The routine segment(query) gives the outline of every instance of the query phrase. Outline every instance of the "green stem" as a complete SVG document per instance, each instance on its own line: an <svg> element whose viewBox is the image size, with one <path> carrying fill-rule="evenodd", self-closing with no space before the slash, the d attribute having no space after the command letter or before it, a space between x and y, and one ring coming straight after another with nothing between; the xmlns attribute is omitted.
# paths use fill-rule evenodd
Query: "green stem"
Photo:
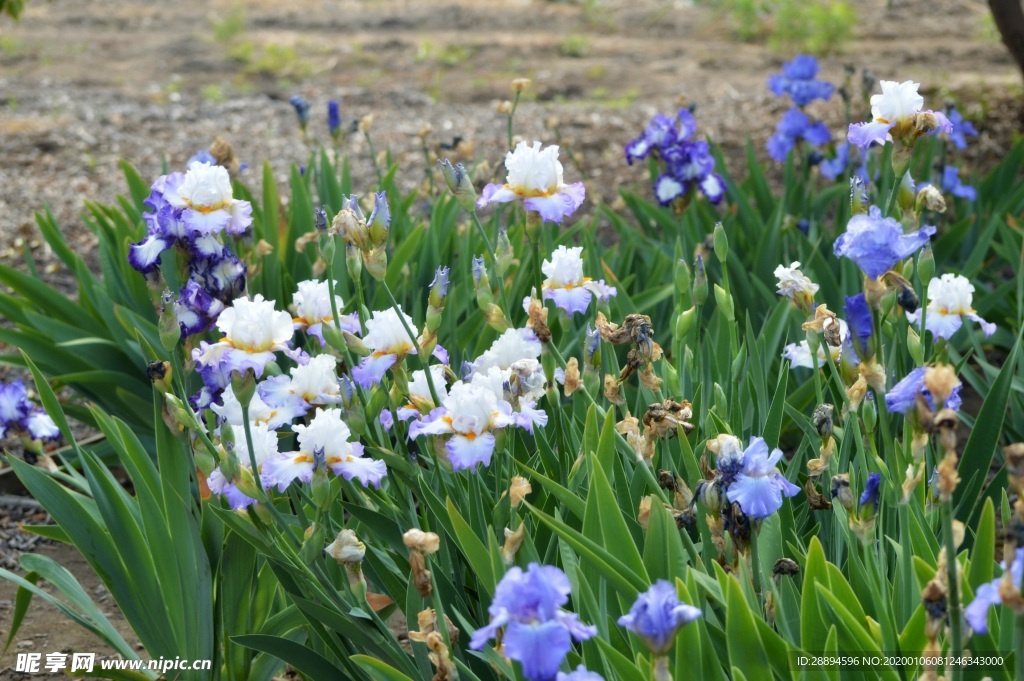
<svg viewBox="0 0 1024 681"><path fill-rule="evenodd" d="M509 304L505 287L504 276L497 271L497 258L496 251L489 239L483 226L475 211L470 211L470 215L473 222L484 243L491 260L495 267L495 272L498 282L499 294L501 298L502 310L510 325L511 325Z"/></svg>
<svg viewBox="0 0 1024 681"><path fill-rule="evenodd" d="M950 655L956 660L963 656L963 644L961 630L961 609L959 595L959 584L957 567L956 549L953 531L953 516L952 501L947 499L941 502L942 524L943 541L945 545L946 554L948 589L947 596L950 632ZM956 663L952 668L950 678L954 681L961 681L963 677L963 667Z"/></svg>
<svg viewBox="0 0 1024 681"><path fill-rule="evenodd" d="M508 116L507 123L507 134L508 148L511 149L513 141L513 121L514 115L519 103L521 95L521 91L516 91L513 100L511 110Z"/></svg>
<svg viewBox="0 0 1024 681"><path fill-rule="evenodd" d="M762 580L758 549L758 534L759 530L752 527L751 532L749 546L750 544L750 552L751 568L754 590L760 601L762 594Z"/></svg>
<svg viewBox="0 0 1024 681"><path fill-rule="evenodd" d="M436 407L442 404L435 387L432 374L428 367L429 361L429 357L425 358L423 356L416 336L409 325L386 281L382 279L380 282L386 293L389 299L390 303L403 327L412 342L413 346L417 348L417 359L425 375L433 402Z"/></svg>

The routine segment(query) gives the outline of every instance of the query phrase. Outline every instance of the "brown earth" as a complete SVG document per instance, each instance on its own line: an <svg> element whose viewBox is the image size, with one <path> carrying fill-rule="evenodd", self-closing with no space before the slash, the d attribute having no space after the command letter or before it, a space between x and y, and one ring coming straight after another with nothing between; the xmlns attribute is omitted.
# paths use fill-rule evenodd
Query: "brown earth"
<svg viewBox="0 0 1024 681"><path fill-rule="evenodd" d="M322 115L328 99L340 99L346 126L372 112L374 147L391 149L401 165L400 180L408 188L420 183L426 170L419 132L429 124L428 148L459 136L474 143L474 157L498 165L505 147L505 122L495 111L495 102L509 98L512 78L529 77L533 82L516 117L516 134L561 144L574 152L565 174L586 176L589 199L611 201L619 187L644 183L644 170L623 164L622 148L656 111L670 112L682 102L696 105L700 131L722 144L730 170L742 176L742 149L749 137L759 151L786 105L766 91L765 80L789 56L757 43L738 42L729 15L710 2L598 0L577 3L477 0L198 1L34 0L18 25L0 21L0 261L19 263L27 246L49 281L73 291L73 279L57 265L33 229L33 212L49 206L77 250L91 252L92 238L79 215L85 201L111 202L125 189L116 162L126 158L148 179L159 175L165 162L173 168L223 134L244 161L257 168L266 160L283 181L291 163L304 163L312 146L300 136L288 97L300 93L315 105L310 125L312 144L328 141ZM1021 79L993 32L982 0L872 0L856 3L860 17L853 40L822 60L822 78L842 82L847 64L857 70L850 89L858 92L862 68L881 78L920 80L931 108L953 99L983 133L968 159L977 168L997 161L1017 126ZM10 655L0 659L0 680L26 678L12 673L14 651L107 650L47 605L32 607ZM36 548L69 567L131 642L130 631L96 577L72 548L42 544ZM345 147L353 159L355 187L371 187L368 144L353 134ZM15 588L0 579L0 638L6 638ZM843 106L835 99L813 110L840 132Z"/></svg>

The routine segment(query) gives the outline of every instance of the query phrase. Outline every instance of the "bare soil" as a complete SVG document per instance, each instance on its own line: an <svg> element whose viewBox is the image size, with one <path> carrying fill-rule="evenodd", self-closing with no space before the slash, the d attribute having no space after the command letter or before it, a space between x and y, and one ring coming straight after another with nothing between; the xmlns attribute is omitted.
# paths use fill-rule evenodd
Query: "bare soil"
<svg viewBox="0 0 1024 681"><path fill-rule="evenodd" d="M510 98L513 77L533 79L515 119L516 135L567 146L566 176L585 176L590 201L612 201L619 187L643 184L645 171L624 165L622 148L656 112L695 104L700 131L722 144L730 170L742 176L743 146L749 138L759 152L786 104L770 95L764 81L788 56L758 43L737 42L730 17L708 3L695 5L685 0L599 0L583 3L512 0L273 0L227 1L32 0L19 25L0 21L0 261L19 264L27 247L49 281L73 292L73 278L60 268L33 228L33 212L50 208L74 247L88 255L94 242L80 215L86 201L110 203L125 190L117 163L124 158L152 179L223 135L252 169L242 178L255 186L265 160L283 182L291 163L305 164L312 147L329 141L323 116L328 99L340 99L345 127L372 113L374 147L393 151L404 187L417 186L426 172L421 131L430 152L463 137L463 152L496 168L506 147L504 117L496 113L496 102ZM822 77L842 83L849 65L856 74L847 82L858 111L863 68L879 78L920 81L931 108L953 99L982 132L967 161L978 169L997 161L1018 125L1020 77L991 28L983 0L872 0L855 3L860 17L853 40L822 60ZM12 673L14 652L109 651L47 605L35 604L9 653L0 660L0 680L29 678ZM102 585L73 548L39 543L34 548L68 566L131 642L135 640ZM344 150L353 157L354 186L370 188L372 174L368 145L360 135L351 135ZM314 104L308 140L301 136L288 98L299 93ZM6 638L15 588L0 579L0 638ZM835 98L813 110L841 134L843 105Z"/></svg>

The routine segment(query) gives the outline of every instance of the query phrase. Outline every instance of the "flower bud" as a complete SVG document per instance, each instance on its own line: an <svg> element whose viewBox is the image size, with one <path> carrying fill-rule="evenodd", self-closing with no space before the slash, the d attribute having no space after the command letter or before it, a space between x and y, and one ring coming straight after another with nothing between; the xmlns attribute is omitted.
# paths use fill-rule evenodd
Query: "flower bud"
<svg viewBox="0 0 1024 681"><path fill-rule="evenodd" d="M901 209L905 211L909 211L914 207L916 198L915 189L915 183L909 171L903 174L897 197L897 201Z"/></svg>
<svg viewBox="0 0 1024 681"><path fill-rule="evenodd" d="M832 437L834 405L827 403L822 403L815 408L812 417L812 422L816 430L823 441L827 440Z"/></svg>
<svg viewBox="0 0 1024 681"><path fill-rule="evenodd" d="M690 270L683 259L677 259L676 266L674 273L674 278L676 289L680 296L684 296L690 288L691 282Z"/></svg>
<svg viewBox="0 0 1024 681"><path fill-rule="evenodd" d="M692 329L696 321L696 307L692 307L682 312L678 316L675 328L676 341L682 341L689 333Z"/></svg>
<svg viewBox="0 0 1024 681"><path fill-rule="evenodd" d="M735 321L732 296L716 283L714 286L714 293L717 305L726 319L730 322Z"/></svg>
<svg viewBox="0 0 1024 681"><path fill-rule="evenodd" d="M725 264L727 260L729 251L729 245L728 240L723 223L719 222L715 226L713 236L714 251L716 256L721 263Z"/></svg>
<svg viewBox="0 0 1024 681"><path fill-rule="evenodd" d="M699 306L704 304L707 298L708 291L708 287L703 258L699 253L694 260L694 274L692 288L692 295L694 303Z"/></svg>
<svg viewBox="0 0 1024 681"><path fill-rule="evenodd" d="M912 326L908 326L907 341L907 347L910 354L914 361L915 365L920 366L924 360L924 355L922 343L919 334Z"/></svg>
<svg viewBox="0 0 1024 681"><path fill-rule="evenodd" d="M920 282L924 285L928 284L934 276L935 270L935 263L932 248L930 243L926 243L919 252L917 268Z"/></svg>
<svg viewBox="0 0 1024 681"><path fill-rule="evenodd" d="M875 401L869 399L863 401L861 407L861 417L864 427L866 433L873 433L877 422L877 407Z"/></svg>
<svg viewBox="0 0 1024 681"><path fill-rule="evenodd" d="M868 202L867 189L863 180L856 176L850 177L851 216L853 216L867 212L868 208Z"/></svg>
<svg viewBox="0 0 1024 681"><path fill-rule="evenodd" d="M513 92L520 93L527 89L531 85L531 80L527 78L517 78L513 79L511 84Z"/></svg>
<svg viewBox="0 0 1024 681"><path fill-rule="evenodd" d="M461 207L468 212L475 212L476 206L476 191L467 171L463 164L459 163L453 166L448 158L438 160L438 167L449 189Z"/></svg>

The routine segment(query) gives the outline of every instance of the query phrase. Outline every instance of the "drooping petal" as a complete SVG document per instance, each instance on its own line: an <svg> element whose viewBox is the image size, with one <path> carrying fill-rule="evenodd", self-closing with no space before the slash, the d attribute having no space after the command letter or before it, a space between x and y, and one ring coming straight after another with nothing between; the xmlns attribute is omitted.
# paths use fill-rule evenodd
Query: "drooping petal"
<svg viewBox="0 0 1024 681"><path fill-rule="evenodd" d="M494 435L489 432L471 437L460 434L454 435L445 446L454 470L474 469L480 463L485 467L489 466L496 442Z"/></svg>
<svg viewBox="0 0 1024 681"><path fill-rule="evenodd" d="M894 124L871 121L873 122L850 124L847 139L849 143L860 148L864 151L874 143L878 143L884 145L890 138L889 132Z"/></svg>
<svg viewBox="0 0 1024 681"><path fill-rule="evenodd" d="M964 609L964 616L974 631L981 634L988 633L988 613L993 606L1002 603L999 591L1000 578L991 582L980 585L975 594L975 599Z"/></svg>
<svg viewBox="0 0 1024 681"><path fill-rule="evenodd" d="M551 681L556 675L563 660L571 647L571 638L568 630L554 620L536 624L528 624L513 622L507 626L503 641L505 653L509 658L521 662L523 676L530 681Z"/></svg>
<svg viewBox="0 0 1024 681"><path fill-rule="evenodd" d="M365 389L369 389L375 384L380 382L387 370L397 362L397 356L390 354L378 355L374 354L363 358L360 364L352 369L352 378L359 386Z"/></svg>

